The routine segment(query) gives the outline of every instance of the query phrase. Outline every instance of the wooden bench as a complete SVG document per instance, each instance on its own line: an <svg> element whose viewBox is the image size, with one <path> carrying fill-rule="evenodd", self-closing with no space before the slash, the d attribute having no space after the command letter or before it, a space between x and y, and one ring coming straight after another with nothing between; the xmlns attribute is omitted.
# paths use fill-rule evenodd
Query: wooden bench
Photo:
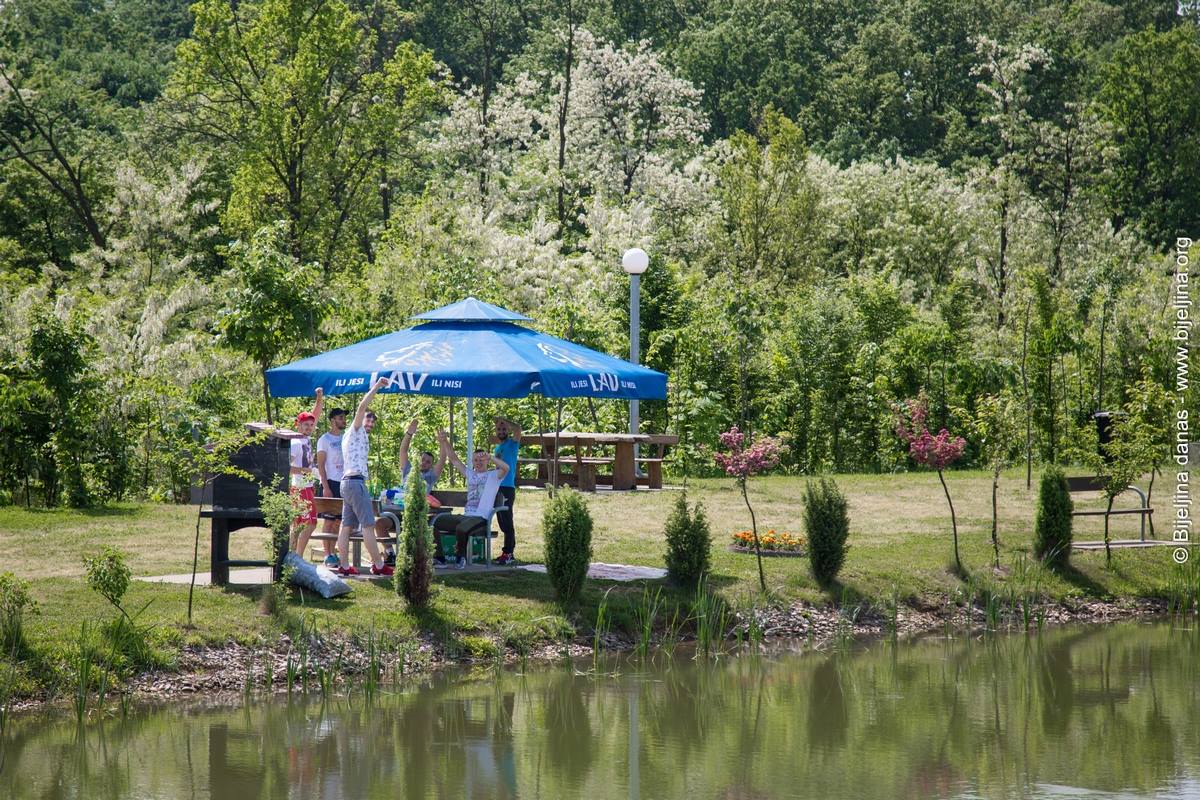
<svg viewBox="0 0 1200 800"><path fill-rule="evenodd" d="M652 457L636 458L635 463L644 466L646 474L645 482L648 488L661 489L663 484L662 477L662 468L666 455L666 446L678 444L678 437L673 435L653 434L648 437L649 441L646 446L650 448L656 448L656 455Z"/></svg>
<svg viewBox="0 0 1200 800"><path fill-rule="evenodd" d="M1133 491L1141 500L1141 506L1136 508L1108 510L1094 510L1072 511L1072 517L1087 517L1119 515L1139 515L1141 524L1141 541L1146 541L1146 521L1153 513L1153 509L1149 507L1145 494L1137 487L1132 484L1122 491ZM1066 477L1068 492L1072 494L1094 492L1104 492L1106 488L1106 480L1102 477L1090 476Z"/></svg>
<svg viewBox="0 0 1200 800"><path fill-rule="evenodd" d="M393 536L376 536L376 541L385 545L394 545L397 540L396 535L400 527L400 521L395 512L381 508L379 501L372 501L373 511L378 518L387 520L392 524ZM341 516L343 499L334 497L316 497L313 501L317 515L325 514ZM363 539L361 527L350 534L349 541L352 553L352 565L357 568L362 567L361 552ZM318 528L309 538L310 542L317 541L337 541L339 533L326 533Z"/></svg>

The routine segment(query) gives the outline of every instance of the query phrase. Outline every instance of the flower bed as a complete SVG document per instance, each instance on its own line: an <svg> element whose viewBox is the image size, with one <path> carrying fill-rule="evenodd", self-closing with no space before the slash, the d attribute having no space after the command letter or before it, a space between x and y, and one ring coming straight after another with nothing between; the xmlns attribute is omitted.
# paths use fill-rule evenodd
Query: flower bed
<svg viewBox="0 0 1200 800"><path fill-rule="evenodd" d="M807 545L807 538L802 534L797 534L771 529L759 535L760 550L764 556L804 556ZM730 549L735 552L748 553L755 553L753 532L749 530L744 530L732 533Z"/></svg>

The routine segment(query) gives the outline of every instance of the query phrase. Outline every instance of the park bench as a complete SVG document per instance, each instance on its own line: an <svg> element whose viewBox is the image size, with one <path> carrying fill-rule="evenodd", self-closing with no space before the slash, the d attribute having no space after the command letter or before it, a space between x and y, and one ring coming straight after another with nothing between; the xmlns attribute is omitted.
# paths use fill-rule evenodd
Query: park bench
<svg viewBox="0 0 1200 800"><path fill-rule="evenodd" d="M376 536L376 541L385 545L390 544L394 545L397 540L396 535L400 528L400 522L396 513L380 506L379 501L372 501L373 511L376 516L391 522L393 534L389 536ZM317 514L335 515L340 518L342 511L342 498L332 498L316 497L313 501ZM357 568L361 567L361 550L363 542L362 529L358 528L350 534L349 540L352 556L352 564ZM326 533L319 528L310 537L310 542L325 541L337 541L338 532Z"/></svg>
<svg viewBox="0 0 1200 800"><path fill-rule="evenodd" d="M1136 508L1114 509L1110 511L1100 510L1077 510L1072 512L1072 517L1090 517L1112 515L1139 515L1141 524L1141 540L1145 542L1146 520L1153 514L1153 510L1148 504L1146 496L1138 487L1131 484L1124 491L1132 491L1140 497L1141 505ZM1069 494L1076 494L1094 492L1105 492L1106 484L1104 477L1088 476L1066 478Z"/></svg>
<svg viewBox="0 0 1200 800"><path fill-rule="evenodd" d="M665 460L666 446L678 443L678 437L671 435L651 434L646 447L655 448L656 455L651 457L637 457L634 462L644 468L646 478L639 478L639 483L644 481L649 488L656 489L661 489L663 484L662 477L662 466Z"/></svg>

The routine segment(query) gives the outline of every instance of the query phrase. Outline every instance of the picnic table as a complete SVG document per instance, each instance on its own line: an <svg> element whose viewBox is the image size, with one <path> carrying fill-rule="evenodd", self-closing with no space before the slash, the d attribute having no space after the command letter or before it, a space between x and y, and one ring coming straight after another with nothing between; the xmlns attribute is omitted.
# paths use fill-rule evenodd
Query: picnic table
<svg viewBox="0 0 1200 800"><path fill-rule="evenodd" d="M678 436L663 434L635 434L564 431L525 433L520 440L522 445L539 447L541 458L525 459L539 465L538 483L554 483L552 471L557 474L557 485L572 483L581 491L595 491L597 485L610 483L613 490L633 490L642 482L650 488L662 488L662 464L667 446L678 444ZM657 448L653 455L639 458L635 450L637 445ZM598 466L612 465L611 475L599 474ZM612 447L612 456L602 455L596 451ZM638 465L645 467L645 477L638 477ZM564 450L572 450L570 455L562 455Z"/></svg>

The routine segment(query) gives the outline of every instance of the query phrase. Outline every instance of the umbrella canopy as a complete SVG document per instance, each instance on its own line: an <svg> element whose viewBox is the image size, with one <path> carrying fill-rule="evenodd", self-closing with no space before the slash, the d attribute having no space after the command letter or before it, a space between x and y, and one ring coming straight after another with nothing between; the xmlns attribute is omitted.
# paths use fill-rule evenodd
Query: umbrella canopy
<svg viewBox="0 0 1200 800"><path fill-rule="evenodd" d="M509 310L480 301L473 297L469 297L461 301L413 316L412 319L431 321L519 321L530 322L531 318Z"/></svg>
<svg viewBox="0 0 1200 800"><path fill-rule="evenodd" d="M318 386L331 395L363 392L379 377L388 377L392 384L382 392L462 397L517 398L537 393L554 398L583 396L614 399L665 399L667 375L507 321L527 319L510 311L471 298L419 316L432 321L268 370L267 381L273 397L310 396Z"/></svg>

